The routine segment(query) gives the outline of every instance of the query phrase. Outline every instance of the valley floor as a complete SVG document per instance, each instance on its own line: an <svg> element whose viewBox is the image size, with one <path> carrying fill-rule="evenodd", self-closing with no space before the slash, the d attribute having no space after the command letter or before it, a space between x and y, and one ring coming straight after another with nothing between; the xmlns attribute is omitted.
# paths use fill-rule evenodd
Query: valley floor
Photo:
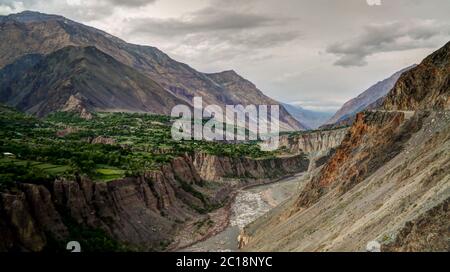
<svg viewBox="0 0 450 272"><path fill-rule="evenodd" d="M271 184L265 185L254 186L250 188L239 190L233 202L229 208L230 217L227 220L227 227L221 232L193 245L183 249L180 251L187 252L223 252L238 251L238 237L242 229L248 224L261 217L264 217L266 213L275 208L297 192L303 183L305 174L301 173L295 176L287 178Z"/></svg>

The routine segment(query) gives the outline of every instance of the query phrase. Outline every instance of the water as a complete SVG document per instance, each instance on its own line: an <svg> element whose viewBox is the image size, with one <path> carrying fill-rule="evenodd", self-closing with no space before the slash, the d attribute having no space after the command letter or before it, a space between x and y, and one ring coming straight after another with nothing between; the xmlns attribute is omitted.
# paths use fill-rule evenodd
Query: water
<svg viewBox="0 0 450 272"><path fill-rule="evenodd" d="M297 189L301 181L301 175L268 185L264 185L245 190L239 191L232 206L232 214L230 220L230 225L222 232L206 240L183 250L183 251L200 252L229 252L238 250L238 242L237 238L241 230L248 224L260 217L284 201L297 192Z"/></svg>

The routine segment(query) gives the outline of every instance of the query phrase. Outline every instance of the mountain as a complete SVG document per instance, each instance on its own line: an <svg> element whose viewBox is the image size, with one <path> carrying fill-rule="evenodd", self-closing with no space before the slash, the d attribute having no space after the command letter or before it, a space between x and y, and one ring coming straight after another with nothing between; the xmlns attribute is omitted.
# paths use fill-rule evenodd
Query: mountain
<svg viewBox="0 0 450 272"><path fill-rule="evenodd" d="M169 115L172 107L178 104L185 104L184 101L167 92L157 83L133 69L121 63L94 47L81 47L69 46L44 56L26 55L13 63L0 70L0 95L0 101L26 112L42 116L55 111L74 108L78 111L122 111L149 112ZM30 68L26 69L24 63L29 64Z"/></svg>
<svg viewBox="0 0 450 272"><path fill-rule="evenodd" d="M403 74L392 90L387 96L383 104L384 110L418 110L425 109L446 110L450 109L450 42L443 47L428 57L418 66L407 73Z"/></svg>
<svg viewBox="0 0 450 272"><path fill-rule="evenodd" d="M164 90L184 100L191 104L193 96L202 96L205 105L215 104L219 105L236 104L246 105L251 104L260 105L270 103L278 103L264 95L252 84L241 84L242 77L236 86L240 86L241 88L230 87L228 79L235 78L236 76L229 78L229 72L214 74L207 74L199 72L187 65L174 60L163 52L154 47L131 44L100 30L80 24L60 16L43 14L35 12L27 11L21 13L0 17L0 39L9 41L0 45L0 68L12 63L21 57L28 54L39 54L46 55L68 46L93 46L124 64L133 68L152 79L164 88ZM280 112L281 127L290 130L303 129L302 125L289 115L283 107Z"/></svg>
<svg viewBox="0 0 450 272"><path fill-rule="evenodd" d="M357 113L364 110L381 98L382 98L392 89L399 78L404 72L408 71L417 65L413 65L393 74L393 75L388 78L375 84L355 98L354 98L347 102L337 111L333 117L326 122L326 125L341 124L351 124L355 117Z"/></svg>
<svg viewBox="0 0 450 272"><path fill-rule="evenodd" d="M286 109L295 119L303 124L309 129L316 129L318 128L328 120L332 115L331 113L323 112L319 112L308 110L305 109L299 106L290 104L283 104L283 105Z"/></svg>
<svg viewBox="0 0 450 272"><path fill-rule="evenodd" d="M379 108L359 113L342 142L324 165L304 177L304 183L298 194L273 211L246 227L240 238L245 250L254 251L365 251L369 242L377 241L382 251L439 251L448 252L450 248L448 241L450 225L450 215L448 211L450 200L450 118L449 106L450 86L450 42L425 59L421 64L402 75Z"/></svg>

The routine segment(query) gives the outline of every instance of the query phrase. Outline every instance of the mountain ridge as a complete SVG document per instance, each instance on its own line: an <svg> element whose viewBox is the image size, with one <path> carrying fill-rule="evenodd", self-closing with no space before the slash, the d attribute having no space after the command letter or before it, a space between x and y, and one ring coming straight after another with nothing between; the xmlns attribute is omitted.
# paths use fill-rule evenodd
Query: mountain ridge
<svg viewBox="0 0 450 272"><path fill-rule="evenodd" d="M192 97L201 96L206 105L214 104L218 105L235 104L258 104L279 103L263 94L254 86L246 85L247 89L234 93L229 87L220 85L206 74L195 70L188 65L177 61L171 58L165 53L155 47L131 44L100 30L84 25L57 15L49 15L27 11L22 13L5 16L0 21L1 28L0 39L10 41L9 45L4 44L0 44L0 68L13 62L21 56L33 53L45 55L67 46L93 46L114 58L118 61L135 69L155 81L167 91L188 103L192 103ZM304 129L302 125L293 118L282 106L280 112L281 126L286 130L295 130ZM250 101L241 98L248 96L257 99ZM10 47L10 43L14 45L14 50Z"/></svg>
<svg viewBox="0 0 450 272"><path fill-rule="evenodd" d="M329 119L332 115L332 113L322 112L313 111L304 109L300 106L289 104L284 103L283 105L290 114L309 129L317 129L327 121L329 120Z"/></svg>
<svg viewBox="0 0 450 272"><path fill-rule="evenodd" d="M9 84L1 84L0 91L0 100L21 110L41 116L63 109L72 96L77 97L84 101L85 110L92 111L109 111L114 110L151 112L157 114L170 114L171 107L184 103L184 101L166 92L160 85L129 67L117 61L113 58L92 46L82 47L68 46L47 55L25 72L13 75L14 81Z"/></svg>
<svg viewBox="0 0 450 272"><path fill-rule="evenodd" d="M325 125L344 124L350 125L357 113L362 111L369 107L378 100L384 97L394 86L397 81L403 73L412 69L418 65L414 64L399 71L395 73L389 77L381 81L379 81L360 94L356 97L346 102L335 114L332 118L325 123Z"/></svg>

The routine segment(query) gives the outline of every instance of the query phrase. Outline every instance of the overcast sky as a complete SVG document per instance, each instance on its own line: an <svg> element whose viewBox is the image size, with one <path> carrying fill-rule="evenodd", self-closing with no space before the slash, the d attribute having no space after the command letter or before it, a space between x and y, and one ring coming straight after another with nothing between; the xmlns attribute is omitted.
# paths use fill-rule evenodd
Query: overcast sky
<svg viewBox="0 0 450 272"><path fill-rule="evenodd" d="M127 0L0 0L0 14L14 13L27 9L63 15L69 18L104 30L129 42L156 46L177 60L184 62L203 72L214 72L233 69L256 84L264 93L282 102L298 102L306 108L331 111L337 109L344 102L360 93L378 81L411 64L418 63L426 56L450 40L450 0L381 0L381 5L368 5L379 0Z"/></svg>

